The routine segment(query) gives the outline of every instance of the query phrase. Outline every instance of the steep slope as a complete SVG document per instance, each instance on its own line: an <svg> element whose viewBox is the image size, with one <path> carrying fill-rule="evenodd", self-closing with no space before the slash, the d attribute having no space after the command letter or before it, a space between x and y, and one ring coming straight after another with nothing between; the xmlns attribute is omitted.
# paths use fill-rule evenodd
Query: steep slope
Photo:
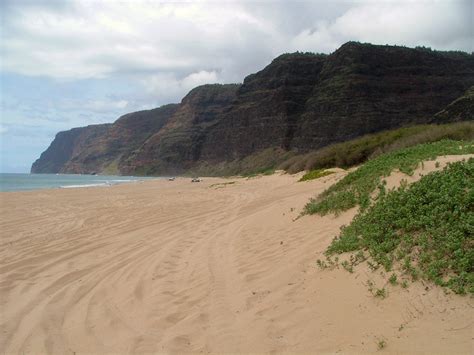
<svg viewBox="0 0 474 355"><path fill-rule="evenodd" d="M454 122L461 121L474 120L474 86L471 86L464 95L455 100L451 103L445 108L434 116L433 122L437 123L439 122L443 122L447 120Z"/></svg>
<svg viewBox="0 0 474 355"><path fill-rule="evenodd" d="M280 56L261 72L248 76L237 93L237 98L232 108L208 134L202 148L201 159L213 162L228 161L245 157L265 149L273 147L304 152L320 148L332 143L349 140L362 135L409 125L430 122L433 115L462 94L474 81L474 56L459 52L438 52L423 48L413 49L395 46L379 46L349 42L329 56L297 53ZM449 115L438 120L438 124L454 121Z"/></svg>
<svg viewBox="0 0 474 355"><path fill-rule="evenodd" d="M200 157L202 143L210 129L231 106L235 98L235 94L239 86L235 84L217 85L204 85L194 89L187 95L164 127L152 136L134 153L121 163L120 170L127 174L147 174L182 173L191 167Z"/></svg>
<svg viewBox="0 0 474 355"><path fill-rule="evenodd" d="M326 56L307 53L282 54L260 72L247 76L237 93L237 97L231 109L225 114L220 122L211 129L203 144L202 153L203 160L228 160L244 157L257 151L270 147L282 147L286 149L290 149L293 136L298 123L298 117L304 109L306 100L311 93L317 80L324 63Z"/></svg>
<svg viewBox="0 0 474 355"><path fill-rule="evenodd" d="M101 125L91 125L86 127L74 128L68 131L59 132L47 150L42 153L39 159L38 159L32 164L31 173L57 173L65 171L64 168L75 155L81 154L85 146L96 143L108 130L111 125L109 124L105 124Z"/></svg>
<svg viewBox="0 0 474 355"><path fill-rule="evenodd" d="M322 147L334 142L345 141L366 134L413 124L427 123L434 114L463 94L466 89L474 83L474 57L465 53L432 51L425 49L413 49L395 46L378 46L349 42L328 57L321 72L319 80L306 104L306 109L301 117L293 147L303 151ZM451 117L447 116L440 123L452 122Z"/></svg>
<svg viewBox="0 0 474 355"><path fill-rule="evenodd" d="M170 104L155 109L136 112L127 114L121 117L113 124L98 125L81 128L76 128L69 131L59 133L51 145L32 166L31 173L43 173L47 172L54 173L89 173L96 172L116 174L121 172L117 169L121 160L126 158L155 132L161 129L176 110L178 106L174 104Z"/></svg>
<svg viewBox="0 0 474 355"><path fill-rule="evenodd" d="M84 142L70 133L71 146L63 153L54 151L67 143L53 142L49 152L31 170L53 172L57 170L65 172L116 172L124 174L175 174L196 170L206 173L205 167L233 162L269 151L291 151L306 152L337 142L349 140L365 134L416 124L432 122L433 116L462 95L474 84L474 55L460 52L442 52L421 48L414 49L396 46L380 46L349 42L330 55L319 55L308 53L283 54L261 71L246 77L242 85L206 85L194 89L177 105L150 111L144 115L164 117L150 120L157 125L150 128L137 113L132 114L131 124L121 125L119 121ZM452 106L445 114L437 114L436 123L472 119L472 114L458 115ZM469 96L456 104L463 103L463 112L472 112L472 101Z"/></svg>

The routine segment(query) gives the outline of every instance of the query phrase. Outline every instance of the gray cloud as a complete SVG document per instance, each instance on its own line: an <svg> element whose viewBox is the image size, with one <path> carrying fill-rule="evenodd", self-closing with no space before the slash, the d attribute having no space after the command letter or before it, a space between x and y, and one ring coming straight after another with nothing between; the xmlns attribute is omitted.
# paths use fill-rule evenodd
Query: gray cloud
<svg viewBox="0 0 474 355"><path fill-rule="evenodd" d="M380 44L397 44L411 46L422 45L431 46L438 49L456 50L461 49L473 51L473 44L472 1L410 1L382 1L375 3L359 3L334 20L316 22L313 28L306 28L293 39L293 48L305 48L329 50L341 43L352 39Z"/></svg>
<svg viewBox="0 0 474 355"><path fill-rule="evenodd" d="M69 1L7 1L4 5L4 40L1 46L4 70L27 75L42 75L61 79L104 78L123 73L169 74L180 79L202 71L219 71L219 81L241 80L244 75L264 65L271 58L283 51L304 50L330 52L348 40L359 40L367 42L413 45L423 44L436 48L473 50L472 1L392 1L323 2L319 1L297 2L226 2L164 3L149 1L110 2L102 1L77 2Z"/></svg>

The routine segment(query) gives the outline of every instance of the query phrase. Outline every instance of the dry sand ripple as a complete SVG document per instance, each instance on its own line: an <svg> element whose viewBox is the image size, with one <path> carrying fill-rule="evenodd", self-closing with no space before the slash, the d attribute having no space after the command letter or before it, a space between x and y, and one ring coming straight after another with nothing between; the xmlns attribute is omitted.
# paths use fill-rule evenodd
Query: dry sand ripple
<svg viewBox="0 0 474 355"><path fill-rule="evenodd" d="M315 263L341 225L349 223L355 211L350 211L338 217L304 217L293 221L309 198L346 173L340 172L317 181L297 183L297 177L277 175L248 180L236 179L236 184L210 186L226 180L206 179L203 183L192 184L186 179L155 181L104 188L73 189L1 194L0 305L0 347L4 353L90 353L201 352L333 352L337 351L356 352L377 351L377 340L385 339L388 351L404 352L472 352L473 304L470 299L444 295L440 289L415 284L407 290L393 288L385 301L374 299L367 290L366 280L375 276L362 268L353 275L341 270L321 271L315 267Z"/></svg>

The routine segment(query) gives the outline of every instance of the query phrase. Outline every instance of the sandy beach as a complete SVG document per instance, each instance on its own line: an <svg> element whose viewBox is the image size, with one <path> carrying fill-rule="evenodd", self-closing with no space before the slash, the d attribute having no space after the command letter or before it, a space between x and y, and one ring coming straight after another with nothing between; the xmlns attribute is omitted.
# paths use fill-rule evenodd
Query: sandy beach
<svg viewBox="0 0 474 355"><path fill-rule="evenodd" d="M191 183L189 179L179 178L175 181L157 180L112 187L1 193L0 306L0 348L3 353L46 353L63 354L98 353L215 352L339 352L350 353L379 351L377 344L382 340L386 345L382 352L415 353L473 353L474 302L472 298L446 294L443 289L419 282L406 289L386 285L386 278L361 266L352 274L342 269L320 270L316 263L342 225L349 223L356 211L352 210L338 216L306 216L297 218L308 200L345 175L344 170L317 180L302 183L296 182L301 175L275 175L252 178L206 178L201 183ZM388 297L382 300L372 296L367 287L368 279L388 289Z"/></svg>

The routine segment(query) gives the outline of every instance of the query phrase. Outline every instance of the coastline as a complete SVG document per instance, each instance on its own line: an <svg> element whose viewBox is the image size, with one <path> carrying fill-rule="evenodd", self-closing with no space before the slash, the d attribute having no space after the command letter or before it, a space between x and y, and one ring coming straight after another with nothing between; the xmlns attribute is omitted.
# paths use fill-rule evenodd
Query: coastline
<svg viewBox="0 0 474 355"><path fill-rule="evenodd" d="M0 173L0 192L9 192L32 191L54 189L87 188L92 187L108 187L121 184L130 183L134 183L148 180L166 178L164 177L151 177L129 176L100 175L62 174L42 174L20 173Z"/></svg>
<svg viewBox="0 0 474 355"><path fill-rule="evenodd" d="M298 183L300 175L275 175L252 178L205 178L199 183L190 183L190 178L178 178L174 181L154 180L114 185L107 189L78 188L23 191L2 194L1 213L2 247L0 251L1 295L0 346L6 353L171 352L376 352L378 340L386 340L388 352L468 353L472 350L473 302L469 298L445 294L441 288L416 283L407 289L393 288L386 300L375 299L367 290L366 282L369 277L380 283L382 279L362 267L351 274L342 269L320 270L315 265L341 226L349 223L356 211L352 210L337 216L298 216L308 200L345 175L344 170L320 179Z"/></svg>

